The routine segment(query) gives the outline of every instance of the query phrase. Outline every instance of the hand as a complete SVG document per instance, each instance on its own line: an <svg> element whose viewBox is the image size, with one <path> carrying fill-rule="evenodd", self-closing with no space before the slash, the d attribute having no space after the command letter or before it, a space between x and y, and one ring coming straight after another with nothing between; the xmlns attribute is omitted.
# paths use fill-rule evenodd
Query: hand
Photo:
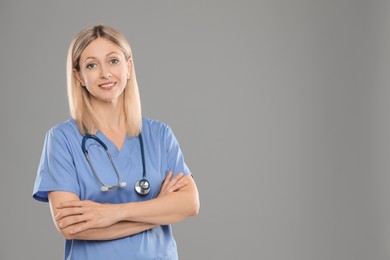
<svg viewBox="0 0 390 260"><path fill-rule="evenodd" d="M59 228L64 228L69 226L73 226L69 233L74 234L93 228L99 228L111 226L112 224L116 223L115 218L115 214L118 209L118 204L102 204L87 200L82 201L69 201L63 202L56 207L58 211L55 217L56 222L57 221Z"/></svg>
<svg viewBox="0 0 390 260"><path fill-rule="evenodd" d="M186 186L189 183L182 177L184 176L183 173L180 173L173 178L172 179L173 173L171 170L166 177L163 183L159 194L157 197L160 197L172 192L175 192Z"/></svg>

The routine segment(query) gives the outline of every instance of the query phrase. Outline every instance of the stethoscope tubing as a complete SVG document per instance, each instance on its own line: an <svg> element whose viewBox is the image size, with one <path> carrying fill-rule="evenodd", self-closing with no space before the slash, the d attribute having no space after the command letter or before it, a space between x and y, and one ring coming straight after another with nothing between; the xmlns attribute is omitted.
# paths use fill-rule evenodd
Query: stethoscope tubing
<svg viewBox="0 0 390 260"><path fill-rule="evenodd" d="M121 182L121 177L114 163L111 155L108 148L102 140L95 135L85 134L82 140L82 150L91 169L94 176L102 187L101 186L101 191L105 191L115 189L119 187L125 187L127 182ZM88 139L92 139L99 143L104 149L106 153L115 172L117 179L117 185L106 185L99 177L90 159L88 151L86 147L86 143ZM146 171L145 154L142 135L141 132L138 136L140 145L142 162L143 171L142 175L142 179L136 182L135 187L136 192L141 195L147 195L150 190L150 184L147 178ZM139 185L141 183L147 184L145 188Z"/></svg>
<svg viewBox="0 0 390 260"><path fill-rule="evenodd" d="M145 162L145 158L144 154L145 156L143 141L142 135L141 132L138 136L139 138L141 153L142 160L143 174L143 179L146 179L146 169Z"/></svg>

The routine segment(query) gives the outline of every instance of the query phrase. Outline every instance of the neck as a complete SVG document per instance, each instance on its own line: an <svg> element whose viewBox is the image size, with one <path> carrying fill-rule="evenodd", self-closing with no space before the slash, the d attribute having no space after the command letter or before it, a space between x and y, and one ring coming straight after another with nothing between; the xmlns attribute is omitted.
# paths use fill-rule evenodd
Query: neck
<svg viewBox="0 0 390 260"><path fill-rule="evenodd" d="M91 100L91 102L93 109L98 121L98 126L99 130L103 131L121 131L126 130L125 121L125 115L123 107L123 100L122 95L120 99L119 97L116 101L106 102L95 100Z"/></svg>

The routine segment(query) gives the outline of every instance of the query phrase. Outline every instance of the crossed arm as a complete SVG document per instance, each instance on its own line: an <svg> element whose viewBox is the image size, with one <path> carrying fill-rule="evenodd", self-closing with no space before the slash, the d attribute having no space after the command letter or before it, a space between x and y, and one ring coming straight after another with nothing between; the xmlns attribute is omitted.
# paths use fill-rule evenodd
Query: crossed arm
<svg viewBox="0 0 390 260"><path fill-rule="evenodd" d="M172 173L169 173L166 178L161 188L159 195L154 199L142 202L134 202L119 204L103 204L85 200L85 201L80 200L78 196L71 192L54 191L49 193L49 199L51 211L55 225L60 234L67 239L96 240L110 240L133 235L160 225L175 223L184 219L198 214L199 206L199 200L197 187L192 177L189 175L184 176L180 173L172 179Z"/></svg>

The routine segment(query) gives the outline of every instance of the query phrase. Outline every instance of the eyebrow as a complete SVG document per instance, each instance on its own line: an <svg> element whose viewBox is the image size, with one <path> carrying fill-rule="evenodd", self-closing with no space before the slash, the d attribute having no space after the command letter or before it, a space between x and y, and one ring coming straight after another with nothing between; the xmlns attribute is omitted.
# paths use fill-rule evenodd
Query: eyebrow
<svg viewBox="0 0 390 260"><path fill-rule="evenodd" d="M106 55L106 57L112 55L113 54L117 54L118 55L120 54L114 51L111 52ZM90 56L86 58L85 61L89 59L96 59L96 57L92 56Z"/></svg>

